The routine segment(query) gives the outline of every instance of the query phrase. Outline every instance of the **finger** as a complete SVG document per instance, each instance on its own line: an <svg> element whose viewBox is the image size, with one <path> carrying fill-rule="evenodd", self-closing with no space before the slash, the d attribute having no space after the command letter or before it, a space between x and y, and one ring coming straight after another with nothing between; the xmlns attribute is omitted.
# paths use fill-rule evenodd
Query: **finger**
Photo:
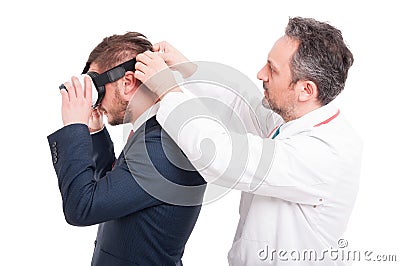
<svg viewBox="0 0 400 266"><path fill-rule="evenodd" d="M160 50L164 51L163 52L167 51L168 47L168 43L166 41L162 41L160 46L161 46Z"/></svg>
<svg viewBox="0 0 400 266"><path fill-rule="evenodd" d="M149 51L145 51L143 54L147 56L151 59L153 59L155 55L159 54L158 53L154 53L154 52L147 50Z"/></svg>
<svg viewBox="0 0 400 266"><path fill-rule="evenodd" d="M77 98L81 98L85 96L83 96L83 91L82 86L78 78L74 76L71 78L73 86L75 90L76 96Z"/></svg>
<svg viewBox="0 0 400 266"><path fill-rule="evenodd" d="M138 54L136 57L136 64L141 63L145 65L149 64L151 62L151 58L150 58L144 53L140 53L142 54Z"/></svg>
<svg viewBox="0 0 400 266"><path fill-rule="evenodd" d="M96 119L100 118L101 114L98 109L93 109L92 112L92 116L95 120Z"/></svg>
<svg viewBox="0 0 400 266"><path fill-rule="evenodd" d="M90 120L94 122L98 122L100 121L102 116L101 117L101 113L96 109L92 109L92 111L91 115Z"/></svg>
<svg viewBox="0 0 400 266"><path fill-rule="evenodd" d="M100 118L102 118L104 114L104 112L100 110L98 109L100 108L97 108L93 110L96 110L99 115Z"/></svg>
<svg viewBox="0 0 400 266"><path fill-rule="evenodd" d="M69 82L65 82L64 84L66 88L66 89L68 92L68 96L71 101L72 98L76 98L76 95L75 90L72 84L70 83L72 82L67 81ZM62 89L61 91L63 91Z"/></svg>
<svg viewBox="0 0 400 266"><path fill-rule="evenodd" d="M68 105L69 101L69 93L65 90L67 89L61 89L60 91L62 98L62 107L63 109Z"/></svg>
<svg viewBox="0 0 400 266"><path fill-rule="evenodd" d="M135 66L135 70L138 70L144 73L146 73L148 69L148 67L144 64L141 62L136 62Z"/></svg>
<svg viewBox="0 0 400 266"><path fill-rule="evenodd" d="M162 41L162 42L157 43L153 45L153 48L154 52L158 52L157 55L161 57L164 61L164 62L168 62L170 58L167 48L168 44L166 41Z"/></svg>
<svg viewBox="0 0 400 266"><path fill-rule="evenodd" d="M143 83L145 82L145 74L139 70L136 70L134 73L135 78L139 80Z"/></svg>
<svg viewBox="0 0 400 266"><path fill-rule="evenodd" d="M157 43L153 45L153 51L155 52L159 52L160 50L160 46L162 42L158 43Z"/></svg>
<svg viewBox="0 0 400 266"><path fill-rule="evenodd" d="M164 53L158 53L158 56L162 58L164 62L167 62L165 63L169 62L170 58L170 53L166 52L162 52Z"/></svg>
<svg viewBox="0 0 400 266"><path fill-rule="evenodd" d="M84 78L85 97L86 99L91 101L92 99L92 89L91 78L89 76L85 75Z"/></svg>
<svg viewBox="0 0 400 266"><path fill-rule="evenodd" d="M166 51L167 46L167 42L165 41L163 41L159 43L159 51L160 53L164 53L168 51Z"/></svg>
<svg viewBox="0 0 400 266"><path fill-rule="evenodd" d="M167 42L165 41L161 41L163 42L158 43L159 47L158 53L154 53L158 56L162 58L164 62L167 62L169 57L169 51L167 49L167 45L166 47Z"/></svg>
<svg viewBox="0 0 400 266"><path fill-rule="evenodd" d="M151 61L154 62L158 62L156 61L160 62L163 61L161 62L165 62L164 57L167 54L163 53L154 53L152 56L152 57Z"/></svg>
<svg viewBox="0 0 400 266"><path fill-rule="evenodd" d="M68 91L65 85L63 84L62 83L59 87L60 90L64 90L63 89L67 91L68 93Z"/></svg>

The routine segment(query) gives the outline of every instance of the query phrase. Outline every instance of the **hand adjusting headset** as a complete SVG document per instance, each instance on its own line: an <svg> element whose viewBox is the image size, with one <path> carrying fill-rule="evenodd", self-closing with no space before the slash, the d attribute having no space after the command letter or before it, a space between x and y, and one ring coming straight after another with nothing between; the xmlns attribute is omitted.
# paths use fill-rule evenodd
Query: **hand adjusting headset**
<svg viewBox="0 0 400 266"><path fill-rule="evenodd" d="M92 107L93 109L97 108L103 99L105 94L105 85L116 81L123 77L127 71L133 70L136 62L135 58L132 59L114 67L106 71L101 74L92 71L88 72L91 62L87 62L85 67L82 73L87 75L91 78L92 82ZM59 89L65 89L67 90L64 84L59 85Z"/></svg>

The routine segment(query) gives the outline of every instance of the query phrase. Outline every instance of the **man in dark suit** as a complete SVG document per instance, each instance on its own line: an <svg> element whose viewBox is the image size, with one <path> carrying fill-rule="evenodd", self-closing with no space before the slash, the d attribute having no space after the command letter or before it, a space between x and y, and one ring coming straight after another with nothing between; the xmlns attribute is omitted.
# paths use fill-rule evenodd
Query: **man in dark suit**
<svg viewBox="0 0 400 266"><path fill-rule="evenodd" d="M115 35L105 38L90 54L85 70L93 77L106 73L110 81L103 84L104 98L98 101L96 110L91 110L92 96L90 79L85 77L84 86L74 77L61 88L62 100L62 114L64 127L48 136L48 140L63 202L63 209L67 223L78 226L99 224L92 265L182 265L181 260L185 245L194 227L200 211L205 183L171 138L163 131L154 116L157 109L154 96L134 77L134 59L136 55L152 48L151 44L142 34L130 32L123 35ZM125 123L133 123L134 134L129 138L120 156L115 159L112 141L102 121L103 113L107 116L109 124L114 125ZM119 71L111 71L117 67Z"/></svg>

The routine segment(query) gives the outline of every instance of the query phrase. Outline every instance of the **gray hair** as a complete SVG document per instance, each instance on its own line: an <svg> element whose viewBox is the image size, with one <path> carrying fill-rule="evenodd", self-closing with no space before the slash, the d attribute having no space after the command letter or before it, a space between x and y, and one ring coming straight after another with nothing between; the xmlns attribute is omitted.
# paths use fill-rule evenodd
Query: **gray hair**
<svg viewBox="0 0 400 266"><path fill-rule="evenodd" d="M290 18L287 26L285 32L287 36L295 40L299 41L299 46L292 58L290 64L292 78L292 82L295 83L300 80L309 80L315 82L318 88L318 99L322 105L326 105L338 96L344 88L349 69L352 65L354 60L351 52L343 40L341 31L332 26L327 23L317 21L311 18L306 18L297 17Z"/></svg>

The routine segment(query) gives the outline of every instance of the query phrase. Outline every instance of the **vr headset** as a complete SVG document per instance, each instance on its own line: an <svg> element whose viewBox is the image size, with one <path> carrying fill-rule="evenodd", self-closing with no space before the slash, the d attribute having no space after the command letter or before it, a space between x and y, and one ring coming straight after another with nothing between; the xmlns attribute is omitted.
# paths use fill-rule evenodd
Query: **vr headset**
<svg viewBox="0 0 400 266"><path fill-rule="evenodd" d="M87 62L85 67L82 72L81 78L81 82L83 86L83 76L86 74L91 78L92 82L92 107L93 109L97 108L103 99L105 94L105 85L116 81L123 77L127 71L133 70L136 63L136 59L134 58L114 67L108 70L101 74L94 72L88 72L91 62ZM61 84L59 87L60 90L65 89L67 90L64 84Z"/></svg>

